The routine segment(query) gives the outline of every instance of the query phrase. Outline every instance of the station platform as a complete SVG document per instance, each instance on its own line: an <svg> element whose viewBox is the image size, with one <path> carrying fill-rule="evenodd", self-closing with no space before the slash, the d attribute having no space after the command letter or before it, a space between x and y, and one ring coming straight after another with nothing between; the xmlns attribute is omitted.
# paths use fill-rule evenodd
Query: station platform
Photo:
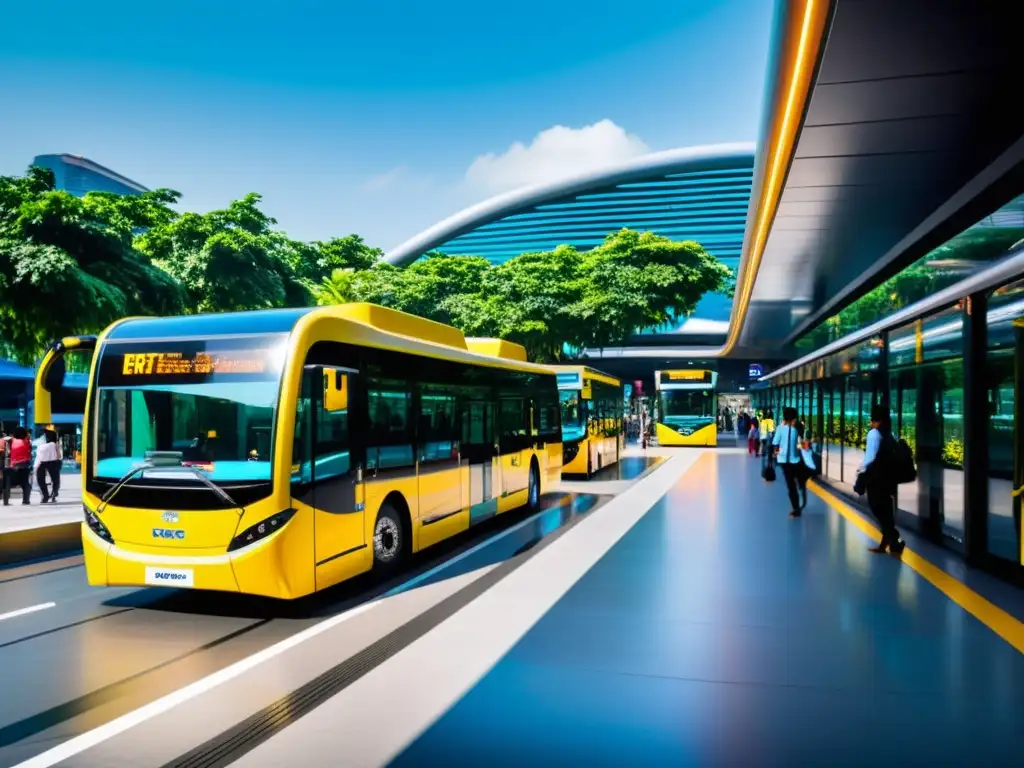
<svg viewBox="0 0 1024 768"><path fill-rule="evenodd" d="M785 486L760 479L760 464L738 448L661 450L662 460L635 455L616 477L596 478L585 495L571 483L545 501L545 510L431 561L397 586L357 587L298 617L260 618L248 607L203 623L195 602L158 607L145 589L103 602L120 628L94 622L85 652L102 646L100 635L127 653L132 616L144 616L158 641L146 648L167 674L184 658L174 679L137 682L147 672L110 671L111 659L88 675L110 672L111 682L96 692L53 693L50 709L0 726L0 762L27 766L153 766L604 765L812 765L1017 763L1024 752L1024 599L1019 591L964 566L910 535L902 560L867 552L876 537L869 521L852 505L813 484L802 519L789 519ZM190 611L197 652L171 647ZM30 653L32 640L6 639L0 622L0 669L7 669L9 645ZM247 633L244 648L209 639L218 633ZM79 666L65 657L64 672Z"/></svg>

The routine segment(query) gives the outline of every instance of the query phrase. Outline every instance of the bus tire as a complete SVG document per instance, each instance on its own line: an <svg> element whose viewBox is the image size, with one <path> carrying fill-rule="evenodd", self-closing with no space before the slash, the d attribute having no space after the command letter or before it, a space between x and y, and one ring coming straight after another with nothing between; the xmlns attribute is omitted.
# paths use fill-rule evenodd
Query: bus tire
<svg viewBox="0 0 1024 768"><path fill-rule="evenodd" d="M396 570L404 563L409 547L409 532L403 516L391 503L386 501L380 508L374 526L372 543L373 551L373 565L375 570L389 572Z"/></svg>
<svg viewBox="0 0 1024 768"><path fill-rule="evenodd" d="M532 461L530 469L528 487L527 507L531 511L535 511L539 508L540 502L540 476L538 467L535 461Z"/></svg>

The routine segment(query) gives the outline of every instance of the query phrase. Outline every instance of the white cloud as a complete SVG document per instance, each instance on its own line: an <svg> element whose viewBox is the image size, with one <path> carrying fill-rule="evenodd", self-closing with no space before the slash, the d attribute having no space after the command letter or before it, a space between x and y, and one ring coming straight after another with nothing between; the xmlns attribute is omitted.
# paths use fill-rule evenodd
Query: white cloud
<svg viewBox="0 0 1024 768"><path fill-rule="evenodd" d="M552 181L581 172L603 168L647 153L651 150L640 138L627 132L608 118L594 124L577 129L556 125L537 134L528 146L518 141L502 154L489 153L477 157L466 171L465 178L469 184L493 192L498 192L534 184Z"/></svg>

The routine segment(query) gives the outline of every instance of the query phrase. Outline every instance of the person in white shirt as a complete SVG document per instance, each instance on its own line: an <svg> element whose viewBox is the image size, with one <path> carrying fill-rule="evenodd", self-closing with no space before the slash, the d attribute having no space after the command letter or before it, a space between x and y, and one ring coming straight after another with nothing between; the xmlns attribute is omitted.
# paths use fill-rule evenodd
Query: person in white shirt
<svg viewBox="0 0 1024 768"><path fill-rule="evenodd" d="M877 405L872 408L871 419L871 429L868 434L864 460L859 468L855 490L867 494L869 508L881 527L882 538L878 546L869 549L874 553L884 553L888 551L897 557L902 553L905 545L895 524L896 498L896 484L892 478L890 465L895 439L892 435L890 414L885 406Z"/></svg>
<svg viewBox="0 0 1024 768"><path fill-rule="evenodd" d="M772 441L776 459L783 472L792 509L789 517L796 518L801 516L803 507L806 503L806 475L803 471L803 457L801 451L801 438L796 427L797 413L793 407L785 407L783 411L783 424L776 429Z"/></svg>
<svg viewBox="0 0 1024 768"><path fill-rule="evenodd" d="M36 448L35 467L36 479L42 498L42 503L52 502L56 504L60 486L60 473L62 462L61 452L56 432L48 429L44 432L43 439ZM47 475L49 476L51 487L48 491L47 485Z"/></svg>

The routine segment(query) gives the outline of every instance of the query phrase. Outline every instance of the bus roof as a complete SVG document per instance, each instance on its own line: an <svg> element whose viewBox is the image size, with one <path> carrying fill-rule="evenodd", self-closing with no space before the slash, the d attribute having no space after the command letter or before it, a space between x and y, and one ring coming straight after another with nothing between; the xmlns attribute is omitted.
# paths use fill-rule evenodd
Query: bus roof
<svg viewBox="0 0 1024 768"><path fill-rule="evenodd" d="M585 365L556 365L551 367L557 372L575 373L584 379L589 379L603 382L617 387L622 385L622 381L610 375Z"/></svg>
<svg viewBox="0 0 1024 768"><path fill-rule="evenodd" d="M525 349L511 342L493 339L468 339L456 328L406 313L367 303L352 304L155 318L149 317L124 319L108 330L104 341L134 341L291 333L302 318L308 318L310 322L333 319L355 323L374 330L373 336L350 339L352 343L370 346L384 346L427 355L532 371L552 373L550 367L527 362Z"/></svg>
<svg viewBox="0 0 1024 768"><path fill-rule="evenodd" d="M290 332L301 317L317 309L312 307L279 309L190 315L186 316L129 318L116 324L106 335L106 340L140 340L147 339L224 336L282 333Z"/></svg>

